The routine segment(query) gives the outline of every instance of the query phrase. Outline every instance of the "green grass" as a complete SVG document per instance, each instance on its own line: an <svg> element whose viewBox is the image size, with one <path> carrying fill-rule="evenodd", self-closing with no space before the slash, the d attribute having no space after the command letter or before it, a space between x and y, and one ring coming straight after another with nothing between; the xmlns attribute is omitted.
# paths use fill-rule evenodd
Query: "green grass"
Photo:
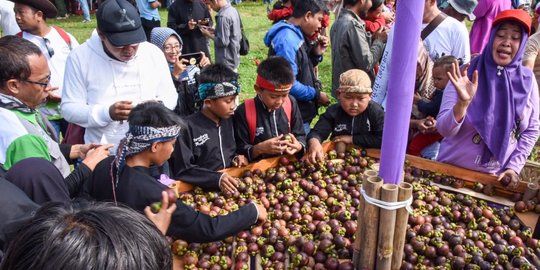
<svg viewBox="0 0 540 270"><path fill-rule="evenodd" d="M256 69L255 60L262 60L267 57L268 49L264 44L263 38L267 31L271 27L271 23L266 16L266 6L259 2L246 1L236 7L241 15L244 27L250 42L250 50L249 54L245 56L241 56L241 63L239 69L240 82L242 89L240 96L241 100L255 96L253 87L256 77ZM48 24L60 26L76 37L80 44L88 39L96 25L95 15L92 13L92 23L82 24L82 16L74 16L70 17L66 20L50 20ZM331 83L331 64L330 47L325 54L323 62L319 66L319 75L326 92L330 93ZM161 25L166 27L167 21L167 9L160 9L161 21ZM213 47L211 46L211 52L213 55Z"/></svg>

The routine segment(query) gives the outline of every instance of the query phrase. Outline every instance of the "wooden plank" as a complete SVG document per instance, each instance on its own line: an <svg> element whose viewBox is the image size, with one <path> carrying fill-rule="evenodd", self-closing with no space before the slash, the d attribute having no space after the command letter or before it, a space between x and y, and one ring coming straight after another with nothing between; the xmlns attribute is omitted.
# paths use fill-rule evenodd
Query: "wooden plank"
<svg viewBox="0 0 540 270"><path fill-rule="evenodd" d="M411 166L424 170L427 170L440 173L464 180L471 183L479 182L485 185L490 184L499 189L500 195L510 196L514 191L508 191L500 184L495 175L488 174L470 170L452 165L429 160L415 156L406 155L406 159L410 162ZM367 149L367 155L374 158L380 158L380 149ZM527 183L522 181L521 181L518 187L515 191L523 193L525 191Z"/></svg>

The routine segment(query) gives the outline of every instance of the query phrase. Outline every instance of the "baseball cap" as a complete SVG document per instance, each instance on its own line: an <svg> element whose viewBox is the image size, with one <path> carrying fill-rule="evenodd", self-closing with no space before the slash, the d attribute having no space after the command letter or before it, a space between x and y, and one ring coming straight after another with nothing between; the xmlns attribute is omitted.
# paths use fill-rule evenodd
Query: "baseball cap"
<svg viewBox="0 0 540 270"><path fill-rule="evenodd" d="M528 34L530 34L531 29L532 19L528 13L522 9L510 9L501 12L497 14L493 23L493 27L504 21L508 21L510 20L515 21L521 24L525 29Z"/></svg>
<svg viewBox="0 0 540 270"><path fill-rule="evenodd" d="M469 20L473 21L476 18L473 12L479 1L475 0L448 0L448 3L459 13L467 16Z"/></svg>
<svg viewBox="0 0 540 270"><path fill-rule="evenodd" d="M97 22L97 29L103 32L111 44L118 47L140 43L146 41L146 36L141 23L140 16L136 8L126 0L107 0L102 2L96 14Z"/></svg>

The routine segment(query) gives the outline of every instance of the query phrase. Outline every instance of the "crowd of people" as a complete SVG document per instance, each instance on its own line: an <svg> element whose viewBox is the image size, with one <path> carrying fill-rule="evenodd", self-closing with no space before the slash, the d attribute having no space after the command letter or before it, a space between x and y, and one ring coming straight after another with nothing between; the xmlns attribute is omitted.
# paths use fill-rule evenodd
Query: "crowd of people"
<svg viewBox="0 0 540 270"><path fill-rule="evenodd" d="M206 242L224 239L267 219L264 205L252 202L225 216L214 217L198 212L180 200L170 204L164 192L175 179L209 190L236 194L239 180L219 170L282 155L293 155L313 163L325 160L322 144L327 139L367 148L381 148L387 97L396 3L388 0L343 0L333 4L336 20L330 25L328 4L320 0L281 0L268 11L269 27L263 42L268 48L268 57L258 64L254 85L255 95L239 104L238 98L241 88L238 78L243 31L240 15L228 0L177 0L168 6L168 27L161 27L158 1L105 0L100 2L96 15L97 27L82 45L62 28L50 25L47 19L62 16L59 6L44 0L13 0L11 7L17 28L2 25L5 36L0 39L0 152L0 201L6 202L0 209L0 269L48 269L46 265L69 269L101 268L152 269L170 269L171 261L164 235L192 242ZM411 111L408 153L509 179L511 189L519 183L519 174L540 134L538 77L540 73L540 34L535 32L534 14L540 13L540 4L514 2L507 0L425 0L414 89ZM332 70L321 70L317 67L331 43ZM323 85L319 79L319 72L332 72L332 85ZM158 213L152 213L147 206L160 201L164 205ZM466 19L473 21L470 34L464 23ZM330 104L330 95L336 98L336 104ZM212 56L209 46L212 42L215 48ZM92 244L101 248L81 248ZM211 9L216 13L215 22L211 16Z"/></svg>

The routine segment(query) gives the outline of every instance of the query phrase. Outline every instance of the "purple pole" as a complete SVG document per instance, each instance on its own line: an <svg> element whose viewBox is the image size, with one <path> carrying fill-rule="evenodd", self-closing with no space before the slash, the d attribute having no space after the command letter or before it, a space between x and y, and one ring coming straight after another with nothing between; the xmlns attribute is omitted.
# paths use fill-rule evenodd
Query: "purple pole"
<svg viewBox="0 0 540 270"><path fill-rule="evenodd" d="M391 58L390 65L390 77L388 87L387 104L386 108L380 164L380 175L385 183L400 184L404 163L412 105L415 82L415 77L417 62L417 54L420 37L420 31L425 0L399 0L397 4L396 16Z"/></svg>

